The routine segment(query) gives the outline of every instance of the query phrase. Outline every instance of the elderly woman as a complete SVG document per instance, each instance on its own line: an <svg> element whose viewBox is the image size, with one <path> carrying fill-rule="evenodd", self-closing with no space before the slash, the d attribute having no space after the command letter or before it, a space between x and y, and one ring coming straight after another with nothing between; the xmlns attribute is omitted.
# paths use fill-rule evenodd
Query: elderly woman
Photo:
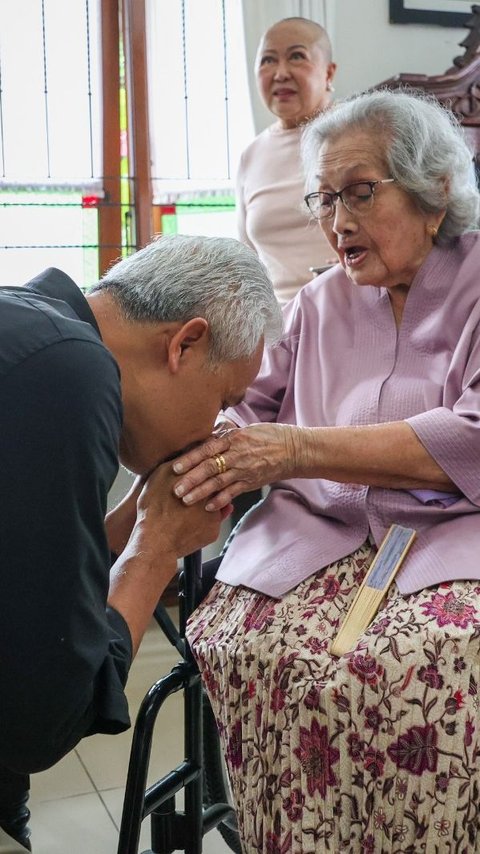
<svg viewBox="0 0 480 854"><path fill-rule="evenodd" d="M238 492L271 483L269 495L245 520L226 553L212 591L190 621L190 637L216 715L227 758L245 852L475 852L480 850L479 666L480 662L480 235L476 230L480 199L470 180L471 158L455 120L437 104L409 94L378 92L347 100L313 121L305 132L304 154L309 190L306 201L341 262L305 287L285 310L285 334L279 346L267 349L259 376L242 403L225 414L244 429L229 429L177 461L177 492L186 503L202 499L212 509L227 504ZM335 658L329 647L391 522L416 529L417 537L375 618L346 654Z"/></svg>

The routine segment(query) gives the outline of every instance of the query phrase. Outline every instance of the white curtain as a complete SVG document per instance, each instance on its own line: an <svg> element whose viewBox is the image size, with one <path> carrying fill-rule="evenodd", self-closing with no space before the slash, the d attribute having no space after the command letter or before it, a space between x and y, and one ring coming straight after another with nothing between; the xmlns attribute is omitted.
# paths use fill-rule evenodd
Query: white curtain
<svg viewBox="0 0 480 854"><path fill-rule="evenodd" d="M297 16L308 18L315 21L326 28L333 42L334 16L334 0L242 0L243 18L248 75L248 81L250 93L255 132L259 132L272 123L272 116L261 101L257 91L254 70L254 65L257 48L261 36L266 29L274 23L286 17Z"/></svg>
<svg viewBox="0 0 480 854"><path fill-rule="evenodd" d="M150 135L154 202L159 203L196 199L201 195L231 194L238 161L241 152L254 135L250 106L243 41L237 36L242 27L241 0L213 0L203 3L193 0L146 0Z"/></svg>
<svg viewBox="0 0 480 854"><path fill-rule="evenodd" d="M102 190L102 120L100 0L71 0L67 3L56 0L18 0L14 3L0 0L0 67L1 89L0 188L28 186L75 186L93 194Z"/></svg>

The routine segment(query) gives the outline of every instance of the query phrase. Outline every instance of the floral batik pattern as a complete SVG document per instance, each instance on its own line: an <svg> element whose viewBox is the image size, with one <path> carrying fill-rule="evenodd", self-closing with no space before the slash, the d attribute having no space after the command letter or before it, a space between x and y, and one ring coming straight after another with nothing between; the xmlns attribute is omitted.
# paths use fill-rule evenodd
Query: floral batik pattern
<svg viewBox="0 0 480 854"><path fill-rule="evenodd" d="M374 555L371 545L367 545L311 577L278 601L242 587L233 588L218 582L189 622L189 637L215 713L235 799L244 853L315 854L322 852L425 854L477 854L480 850L480 746L479 741L480 583L468 581L448 583L403 597L392 584L385 605L351 652L339 658L329 655L329 647Z"/></svg>

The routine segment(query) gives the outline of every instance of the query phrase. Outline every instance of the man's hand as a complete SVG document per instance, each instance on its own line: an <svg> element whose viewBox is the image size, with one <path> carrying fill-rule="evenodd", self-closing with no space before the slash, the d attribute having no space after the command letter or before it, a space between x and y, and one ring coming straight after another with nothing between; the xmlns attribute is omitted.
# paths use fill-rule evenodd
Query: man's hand
<svg viewBox="0 0 480 854"><path fill-rule="evenodd" d="M145 478L139 475L134 481L130 489L113 510L108 513L105 519L105 525L110 550L117 556L122 553L131 535L137 516L137 501L145 482Z"/></svg>
<svg viewBox="0 0 480 854"><path fill-rule="evenodd" d="M207 512L202 504L187 506L174 495L173 486L175 481L171 462L160 466L152 472L144 484L136 502L136 518L131 535L121 555L112 567L108 603L122 614L129 627L134 655L137 649L161 595L177 569L177 558L201 548L217 539L224 512Z"/></svg>
<svg viewBox="0 0 480 854"><path fill-rule="evenodd" d="M142 550L160 547L162 551L174 554L176 558L184 556L211 543L217 539L221 522L228 514L228 507L214 513L206 512L202 505L188 506L178 500L173 491L175 479L170 462L161 465L151 473L144 485L137 502L137 518L132 535L138 542L140 538Z"/></svg>

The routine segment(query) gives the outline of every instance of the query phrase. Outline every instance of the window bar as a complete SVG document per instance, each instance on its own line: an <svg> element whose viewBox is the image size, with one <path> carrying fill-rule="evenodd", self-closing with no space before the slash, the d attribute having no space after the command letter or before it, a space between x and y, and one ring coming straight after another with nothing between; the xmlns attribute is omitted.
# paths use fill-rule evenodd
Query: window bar
<svg viewBox="0 0 480 854"><path fill-rule="evenodd" d="M5 155L4 125L3 116L3 95L2 80L2 76L1 53L0 56L0 138L2 153L2 177L6 178Z"/></svg>
<svg viewBox="0 0 480 854"><path fill-rule="evenodd" d="M225 117L226 129L225 134L227 161L227 176L229 180L231 176L230 161L230 148L229 125L229 107L228 84L227 50L226 18L225 5L225 0L222 0L222 19L223 37L224 85Z"/></svg>
<svg viewBox="0 0 480 854"><path fill-rule="evenodd" d="M46 143L47 157L47 177L51 178L50 157L49 123L48 94L47 69L46 38L45 0L41 0L42 18L42 31L43 53L44 90L45 102Z"/></svg>
<svg viewBox="0 0 480 854"><path fill-rule="evenodd" d="M123 0L122 4L128 115L127 123L129 138L129 159L134 189L135 223L135 241L138 248L146 245L151 239L153 234L152 215L151 163L150 152L146 47L145 24L145 0Z"/></svg>
<svg viewBox="0 0 480 854"><path fill-rule="evenodd" d="M101 22L101 76L100 88L103 106L103 114L101 126L102 137L102 168L104 195L104 202L98 206L99 250L99 272L101 276L118 257L122 250L122 216L126 210L122 196L120 130L120 26L118 0L101 0L100 6ZM122 84L124 90L125 84L123 79ZM113 244L115 249L108 248Z"/></svg>
<svg viewBox="0 0 480 854"><path fill-rule="evenodd" d="M182 0L182 39L183 61L184 83L185 120L186 148L186 155L187 177L189 179L191 178L190 169L189 136L188 96L187 73L186 31L185 0Z"/></svg>
<svg viewBox="0 0 480 854"><path fill-rule="evenodd" d="M91 54L90 31L90 9L89 0L85 0L86 30L87 77L87 90L89 121L89 134L90 156L90 166L91 178L94 178L93 136L93 117L92 98L91 75Z"/></svg>

